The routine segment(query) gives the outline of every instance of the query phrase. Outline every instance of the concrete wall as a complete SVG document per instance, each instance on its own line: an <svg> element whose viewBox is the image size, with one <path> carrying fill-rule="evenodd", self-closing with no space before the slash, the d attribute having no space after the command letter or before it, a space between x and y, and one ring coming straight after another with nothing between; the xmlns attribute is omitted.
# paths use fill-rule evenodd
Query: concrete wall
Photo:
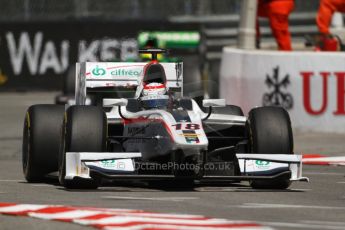
<svg viewBox="0 0 345 230"><path fill-rule="evenodd" d="M220 75L220 94L221 98L225 98L229 104L233 104L240 105L246 114L252 108L257 106L278 105L285 107L290 114L293 127L304 131L308 130L330 132L345 133L345 53L311 52L287 52L265 51L246 51L229 48L224 48L221 64Z"/></svg>

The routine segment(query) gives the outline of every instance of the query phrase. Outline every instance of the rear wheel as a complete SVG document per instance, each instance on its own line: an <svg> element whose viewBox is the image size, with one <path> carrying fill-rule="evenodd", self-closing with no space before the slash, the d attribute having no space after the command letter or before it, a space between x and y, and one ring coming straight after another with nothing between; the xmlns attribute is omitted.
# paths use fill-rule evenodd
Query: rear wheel
<svg viewBox="0 0 345 230"><path fill-rule="evenodd" d="M71 180L65 180L66 170L66 152L106 152L107 124L107 122L105 114L101 108L93 106L71 106L66 112L64 121L61 148L59 160L59 178L60 184L67 188L94 189L98 187L99 181L95 179L84 179L80 178Z"/></svg>
<svg viewBox="0 0 345 230"><path fill-rule="evenodd" d="M63 89L63 93L64 95L68 95L73 96L75 93L75 66L71 66L68 70L66 74L64 76Z"/></svg>
<svg viewBox="0 0 345 230"><path fill-rule="evenodd" d="M63 122L64 106L52 105L32 105L27 111L24 123L22 150L22 163L25 179L29 182L39 182L44 181L45 175L58 170L58 160L60 140L61 128Z"/></svg>
<svg viewBox="0 0 345 230"><path fill-rule="evenodd" d="M293 154L293 138L291 124L288 112L284 109L280 107L260 107L251 110L249 113L249 117L247 123L247 131L249 139L249 148L252 153L279 154ZM277 178L277 179L266 181L251 181L250 183L253 188L264 189L285 189L290 186L290 182L289 178Z"/></svg>

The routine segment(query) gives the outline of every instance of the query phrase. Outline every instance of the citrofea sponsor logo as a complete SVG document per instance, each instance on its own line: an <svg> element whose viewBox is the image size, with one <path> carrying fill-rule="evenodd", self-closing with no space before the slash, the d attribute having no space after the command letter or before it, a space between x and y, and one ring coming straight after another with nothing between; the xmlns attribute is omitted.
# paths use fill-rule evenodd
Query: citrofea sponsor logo
<svg viewBox="0 0 345 230"><path fill-rule="evenodd" d="M138 68L132 69L126 69L121 68L113 70L109 73L113 76L122 76L137 77L141 75L142 73L142 69Z"/></svg>
<svg viewBox="0 0 345 230"><path fill-rule="evenodd" d="M133 68L128 67L130 68L117 68L108 72L111 76L122 77L139 77L142 73L143 72L142 68ZM106 75L107 71L106 69L102 68L97 65L92 71L92 75L95 76L102 76Z"/></svg>
<svg viewBox="0 0 345 230"><path fill-rule="evenodd" d="M98 65L92 70L92 74L95 76L102 76L106 74L106 70L104 68L100 68Z"/></svg>

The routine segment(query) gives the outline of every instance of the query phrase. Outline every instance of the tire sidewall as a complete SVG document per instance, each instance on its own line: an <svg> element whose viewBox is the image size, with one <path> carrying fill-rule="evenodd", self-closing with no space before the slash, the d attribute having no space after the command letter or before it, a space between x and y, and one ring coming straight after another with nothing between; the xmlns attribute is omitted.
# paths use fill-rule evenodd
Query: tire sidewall
<svg viewBox="0 0 345 230"><path fill-rule="evenodd" d="M55 105L34 105L29 107L25 115L23 132L22 155L22 163L25 179L29 182L38 182L42 181L47 173L57 171L58 167L58 161L60 132L64 108L63 106Z"/></svg>
<svg viewBox="0 0 345 230"><path fill-rule="evenodd" d="M247 135L249 143L249 152L253 153L272 154L293 154L293 137L290 118L286 110L280 107L266 106L268 107L261 107L253 109L249 112L249 117L246 124ZM277 178L272 180L266 181L267 180L250 181L250 185L254 188L261 189L285 189L289 187L291 183L289 178Z"/></svg>
<svg viewBox="0 0 345 230"><path fill-rule="evenodd" d="M96 188L98 184L94 181L88 185L84 183L82 185L73 180L65 180L66 172L66 152L95 152L95 154L106 151L107 129L107 123L105 114L101 108L93 106L83 106L78 105L69 107L65 113L62 131L59 158L59 180L60 184L67 188ZM93 130L90 123L94 121L93 125L94 129Z"/></svg>

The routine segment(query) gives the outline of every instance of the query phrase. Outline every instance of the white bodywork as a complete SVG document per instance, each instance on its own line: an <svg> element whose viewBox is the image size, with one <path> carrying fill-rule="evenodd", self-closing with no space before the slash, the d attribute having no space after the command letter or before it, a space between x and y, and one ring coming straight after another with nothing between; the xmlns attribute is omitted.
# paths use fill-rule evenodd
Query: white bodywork
<svg viewBox="0 0 345 230"><path fill-rule="evenodd" d="M127 118L132 119L136 119L142 117L144 117L149 120L163 122L165 127L167 128L171 137L177 148L189 148L191 147L195 149L207 149L208 143L207 137L202 128L201 118L201 114L192 111L188 111L188 114L192 122L183 122L183 126L190 124L197 125L201 128L194 131L199 140L199 143L194 143L196 142L190 143L186 142L184 134L183 135L184 128L179 129L173 128L177 125L181 123L175 121L174 117L168 112L163 110L147 110L134 113L129 112L123 108L123 115Z"/></svg>
<svg viewBox="0 0 345 230"><path fill-rule="evenodd" d="M120 99L111 99L105 98L107 99L103 99L103 106L106 107L112 107L111 111L107 113L106 114L109 122L111 123L112 121L121 119L120 115L119 114L119 110L118 105L124 106L127 104L127 100L122 98ZM209 123L216 122L221 120L223 124L232 124L245 123L247 119L245 116L230 115L224 114L214 114L214 113L207 119ZM195 114L198 114L196 116L203 118L207 116L207 114L202 111L196 102L192 99L193 110ZM133 117L137 116L139 116L135 114L125 110L127 109L123 107L122 106L121 110L123 114L128 114ZM152 111L155 113L155 110L149 110Z"/></svg>
<svg viewBox="0 0 345 230"><path fill-rule="evenodd" d="M150 119L158 121L162 121L170 132L172 138L177 148L187 148L191 147L197 149L207 149L208 144L208 140L205 133L202 127L202 119L208 115L202 111L196 102L192 99L193 110L188 112L190 120L190 124L195 124L200 126L200 129L194 131L199 140L199 143L187 143L183 133L184 129L177 130L174 128L178 123L170 113L164 110L147 110L141 111L134 113L127 111L125 106L121 106L121 111L124 117L131 119L138 119L144 117L146 119ZM121 118L119 114L119 109L118 105L126 105L126 99L103 99L103 105L107 107L112 107L112 110L106 114L110 123L113 120L117 121ZM242 116L213 114L208 118L209 122L222 120L228 121L234 123L246 123L246 117ZM183 125L187 125L187 122L183 122Z"/></svg>

